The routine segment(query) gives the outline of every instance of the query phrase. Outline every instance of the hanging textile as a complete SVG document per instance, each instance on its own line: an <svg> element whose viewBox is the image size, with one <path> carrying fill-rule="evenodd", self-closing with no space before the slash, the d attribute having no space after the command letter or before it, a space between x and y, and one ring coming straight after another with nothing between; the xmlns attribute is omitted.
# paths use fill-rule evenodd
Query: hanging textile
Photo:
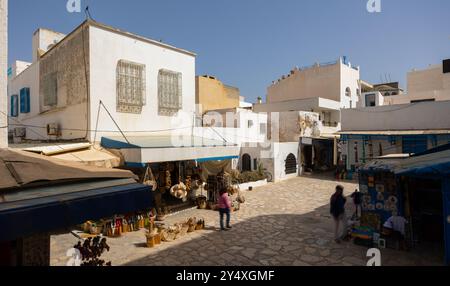
<svg viewBox="0 0 450 286"><path fill-rule="evenodd" d="M202 170L201 177L203 181L207 181L208 180L208 176L215 176L221 172L222 171L224 171L228 173L232 170L232 160L226 160L222 161L212 161L204 162L200 163L201 169Z"/></svg>

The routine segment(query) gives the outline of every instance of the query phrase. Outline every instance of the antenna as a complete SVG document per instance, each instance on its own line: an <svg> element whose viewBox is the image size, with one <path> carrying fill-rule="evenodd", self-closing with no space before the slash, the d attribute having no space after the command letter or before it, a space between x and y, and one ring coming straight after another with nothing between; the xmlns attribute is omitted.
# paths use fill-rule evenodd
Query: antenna
<svg viewBox="0 0 450 286"><path fill-rule="evenodd" d="M89 10L89 6L86 6L85 12L86 18L86 20L93 20L92 16L91 15Z"/></svg>

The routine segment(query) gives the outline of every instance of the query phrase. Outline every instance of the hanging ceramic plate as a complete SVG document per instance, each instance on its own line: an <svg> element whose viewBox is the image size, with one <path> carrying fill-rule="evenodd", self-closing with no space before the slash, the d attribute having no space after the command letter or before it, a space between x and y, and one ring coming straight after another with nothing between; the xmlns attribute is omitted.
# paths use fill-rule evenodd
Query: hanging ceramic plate
<svg viewBox="0 0 450 286"><path fill-rule="evenodd" d="M368 210L369 206L370 205L365 202L363 202L362 205L362 209L364 210Z"/></svg>
<svg viewBox="0 0 450 286"><path fill-rule="evenodd" d="M384 199L384 194L382 192L378 192L377 195L377 201L384 201L385 197Z"/></svg>
<svg viewBox="0 0 450 286"><path fill-rule="evenodd" d="M370 211L374 211L375 209L375 205L374 204L370 204L369 203L368 208Z"/></svg>
<svg viewBox="0 0 450 286"><path fill-rule="evenodd" d="M391 203L396 205L398 202L398 201L397 197L393 196L390 196L388 199Z"/></svg>
<svg viewBox="0 0 450 286"><path fill-rule="evenodd" d="M376 205L376 209L379 210L383 210L384 208L384 204L382 203L377 203Z"/></svg>
<svg viewBox="0 0 450 286"><path fill-rule="evenodd" d="M360 192L363 194L368 194L368 186L366 185L361 185L360 188Z"/></svg>
<svg viewBox="0 0 450 286"><path fill-rule="evenodd" d="M381 184L377 184L376 187L377 192L382 192L382 194L385 190L385 186Z"/></svg>

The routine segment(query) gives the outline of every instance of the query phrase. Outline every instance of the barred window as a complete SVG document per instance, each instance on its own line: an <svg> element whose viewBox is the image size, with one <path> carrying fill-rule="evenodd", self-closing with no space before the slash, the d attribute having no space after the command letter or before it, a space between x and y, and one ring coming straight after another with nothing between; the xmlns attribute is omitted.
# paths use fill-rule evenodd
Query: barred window
<svg viewBox="0 0 450 286"><path fill-rule="evenodd" d="M176 114L182 107L182 73L161 69L159 72L158 79L158 110L160 115L168 116L172 116Z"/></svg>
<svg viewBox="0 0 450 286"><path fill-rule="evenodd" d="M129 113L140 114L144 105L146 104L145 65L122 60L119 60L117 67L117 112L124 113Z"/></svg>

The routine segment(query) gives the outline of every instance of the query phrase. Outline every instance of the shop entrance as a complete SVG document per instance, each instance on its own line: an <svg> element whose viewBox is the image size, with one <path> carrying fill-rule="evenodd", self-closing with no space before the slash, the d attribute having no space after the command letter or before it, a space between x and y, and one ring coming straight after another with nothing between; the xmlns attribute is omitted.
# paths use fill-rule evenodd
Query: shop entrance
<svg viewBox="0 0 450 286"><path fill-rule="evenodd" d="M312 172L313 170L313 146L311 145L303 145L303 161L304 171L307 172Z"/></svg>
<svg viewBox="0 0 450 286"><path fill-rule="evenodd" d="M329 171L333 169L334 141L325 139L319 139L313 141L314 151L314 159L313 157L314 165L314 171L324 172Z"/></svg>
<svg viewBox="0 0 450 286"><path fill-rule="evenodd" d="M409 214L411 225L410 227L413 246L419 250L435 253L437 257L443 255L445 247L444 230L444 219L443 198L441 180L427 179L408 178L405 185L407 201L407 211L409 207Z"/></svg>

